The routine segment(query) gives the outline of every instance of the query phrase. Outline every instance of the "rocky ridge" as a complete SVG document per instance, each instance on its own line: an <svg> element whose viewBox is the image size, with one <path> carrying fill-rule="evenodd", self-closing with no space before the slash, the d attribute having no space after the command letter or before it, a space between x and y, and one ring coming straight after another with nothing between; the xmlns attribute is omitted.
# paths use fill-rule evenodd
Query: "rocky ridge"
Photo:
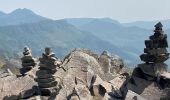
<svg viewBox="0 0 170 100"><path fill-rule="evenodd" d="M4 81L0 81L1 85L1 90L0 99L8 100L12 100L9 98L26 99L33 98L37 98L38 95L40 99L41 98L51 98L51 100L55 99L58 100L65 100L69 99L71 100L77 98L77 100L88 100L110 98L114 97L115 98L122 98L123 96L123 87L128 77L128 74L122 71L123 65L124 67L123 62L120 58L115 56L115 57L108 55L105 50L100 56L99 56L89 50L81 49L76 49L66 56L62 63L57 69L56 73L52 76L54 76L56 81L57 81L57 85L55 86L57 90L53 95L48 95L43 96L41 95L37 92L38 88L37 87L39 86L35 80L33 80L37 78L36 73L38 72L39 64L38 64L29 71L25 73L25 76L19 77L13 74L8 76L2 77L0 78ZM103 70L103 69L103 65L107 65L107 69L110 69L106 71ZM3 83L8 83L10 80L10 84L5 84ZM15 89L18 91L13 91L11 90ZM9 89L4 89L4 88L8 88Z"/></svg>

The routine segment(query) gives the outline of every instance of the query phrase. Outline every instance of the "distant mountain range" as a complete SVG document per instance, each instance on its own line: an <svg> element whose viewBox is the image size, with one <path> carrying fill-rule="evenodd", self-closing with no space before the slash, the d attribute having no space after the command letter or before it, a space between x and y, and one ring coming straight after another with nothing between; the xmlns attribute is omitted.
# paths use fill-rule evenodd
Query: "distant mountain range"
<svg viewBox="0 0 170 100"><path fill-rule="evenodd" d="M14 11L8 14L1 12L0 13L0 26L15 25L23 24L28 23L32 23L41 21L46 20L50 20L50 19L37 15L32 11L28 9L24 8L25 9L17 9Z"/></svg>
<svg viewBox="0 0 170 100"><path fill-rule="evenodd" d="M153 29L153 25L158 22L160 22L158 20L156 21L139 21L128 23L121 23L125 26L128 27L135 26L146 29ZM169 29L170 27L170 19L166 20L161 20L162 24L163 24L165 29Z"/></svg>
<svg viewBox="0 0 170 100"><path fill-rule="evenodd" d="M107 18L76 18L57 20L52 20L48 18L43 17L36 14L32 11L28 9L18 9L8 14L1 12L0 13L0 55L3 57L13 57L17 54L18 55L22 54L22 50L26 45L32 48L33 54L36 56L40 56L43 51L44 47L51 47L58 56L62 58L65 55L72 49L77 48L87 48L99 53L101 53L104 49L112 53L112 54L116 54L123 58L127 63L131 63L136 64L140 61L138 56L143 52L144 44L144 40L147 39L149 35L153 34L154 25L157 22L145 22L140 28L141 22L135 23L119 23L118 21ZM167 29L165 32L170 33L170 29ZM148 26L146 28L143 26Z"/></svg>

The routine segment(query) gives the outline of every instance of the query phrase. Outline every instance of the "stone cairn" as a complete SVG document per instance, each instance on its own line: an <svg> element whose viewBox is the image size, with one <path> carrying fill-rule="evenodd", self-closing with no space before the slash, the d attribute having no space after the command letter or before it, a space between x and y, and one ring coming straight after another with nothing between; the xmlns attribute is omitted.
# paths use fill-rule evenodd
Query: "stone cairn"
<svg viewBox="0 0 170 100"><path fill-rule="evenodd" d="M20 73L23 75L27 74L25 73L29 71L34 67L35 67L36 63L36 62L35 58L32 57L31 50L27 47L25 47L24 50L23 55L25 55L21 58L22 64L23 67L20 69Z"/></svg>
<svg viewBox="0 0 170 100"><path fill-rule="evenodd" d="M41 92L42 97L43 96L49 96L53 94L51 93L54 93L56 89L57 83L57 81L55 79L54 74L57 70L57 69L59 66L59 61L55 56L55 55L50 48L45 48L45 53L42 54L42 58L38 59L40 60L39 69L36 73L37 77L36 82L37 80L39 88Z"/></svg>
<svg viewBox="0 0 170 100"><path fill-rule="evenodd" d="M149 39L150 40L145 40L145 44L146 48L144 48L144 55L143 53L140 57L141 60L145 62L146 63L140 64L138 66L142 71L144 73L144 77L149 80L153 80L157 79L158 82L159 77L163 72L167 72L167 66L164 62L169 58L169 53L168 53L166 48L168 47L167 36L162 29L163 25L162 26L161 22L160 22L155 25L154 35L150 36Z"/></svg>

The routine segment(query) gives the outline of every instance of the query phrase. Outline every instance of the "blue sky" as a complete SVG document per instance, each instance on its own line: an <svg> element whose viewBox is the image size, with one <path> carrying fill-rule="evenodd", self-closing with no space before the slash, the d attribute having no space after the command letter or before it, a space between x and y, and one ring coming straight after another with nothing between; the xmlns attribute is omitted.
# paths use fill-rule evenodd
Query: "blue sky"
<svg viewBox="0 0 170 100"><path fill-rule="evenodd" d="M155 20L166 19L170 19L170 0L0 0L0 11L2 11L8 13L18 8L28 8L41 15L47 17L54 19L72 18L87 17L96 17L94 18L109 17L115 19L121 22L128 22L140 20Z"/></svg>

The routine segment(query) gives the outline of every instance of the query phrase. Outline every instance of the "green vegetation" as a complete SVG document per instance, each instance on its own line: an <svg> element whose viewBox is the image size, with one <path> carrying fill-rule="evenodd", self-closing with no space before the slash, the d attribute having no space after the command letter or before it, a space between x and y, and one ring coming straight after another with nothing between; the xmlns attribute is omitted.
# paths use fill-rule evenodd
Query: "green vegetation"
<svg viewBox="0 0 170 100"><path fill-rule="evenodd" d="M0 61L0 68L1 70L4 66L4 63Z"/></svg>

